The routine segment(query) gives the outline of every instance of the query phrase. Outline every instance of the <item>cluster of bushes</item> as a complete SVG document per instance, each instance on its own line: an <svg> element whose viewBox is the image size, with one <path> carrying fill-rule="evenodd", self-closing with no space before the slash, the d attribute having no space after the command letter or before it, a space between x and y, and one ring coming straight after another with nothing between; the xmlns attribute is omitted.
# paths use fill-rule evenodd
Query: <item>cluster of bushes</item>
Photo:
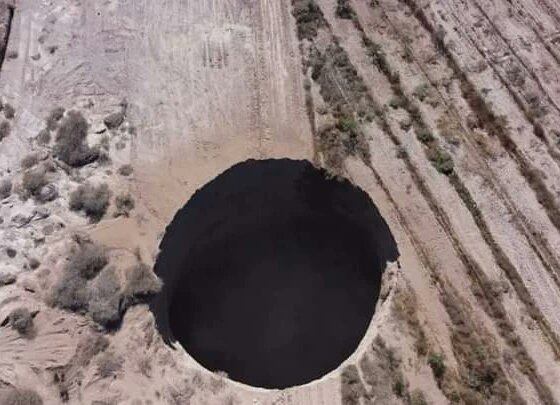
<svg viewBox="0 0 560 405"><path fill-rule="evenodd" d="M350 0L337 0L336 15L338 17L344 19L353 19L357 18L357 16L350 4Z"/></svg>
<svg viewBox="0 0 560 405"><path fill-rule="evenodd" d="M22 336L26 337L30 337L33 331L34 326L33 321L34 316L28 309L24 307L14 309L8 316L9 322L11 327L15 330Z"/></svg>
<svg viewBox="0 0 560 405"><path fill-rule="evenodd" d="M99 158L100 154L98 148L90 148L86 141L89 126L86 120L79 111L69 111L59 124L55 139L54 153L57 158L72 167L80 167L93 162Z"/></svg>
<svg viewBox="0 0 560 405"><path fill-rule="evenodd" d="M30 389L25 389L11 388L0 397L3 405L43 405L43 401L39 394L35 391Z"/></svg>
<svg viewBox="0 0 560 405"><path fill-rule="evenodd" d="M64 268L62 276L56 284L48 300L51 305L67 310L87 314L97 323L108 328L118 325L126 309L130 306L143 301L160 291L162 285L149 266L140 262L126 270L124 284L121 280L115 267L110 265L106 250L101 247L90 242L81 241L70 257Z"/></svg>
<svg viewBox="0 0 560 405"><path fill-rule="evenodd" d="M15 109L9 104L8 103L4 104L0 101L0 111L2 111L3 110L5 118L9 120L13 119L15 115ZM1 141L10 134L11 129L10 125L8 121L2 121L0 124L0 141Z"/></svg>
<svg viewBox="0 0 560 405"><path fill-rule="evenodd" d="M103 183L98 185L94 185L87 183L77 187L70 195L69 208L74 211L83 211L90 220L92 222L98 222L105 214L109 205L109 201L111 196L111 192L107 184Z"/></svg>
<svg viewBox="0 0 560 405"><path fill-rule="evenodd" d="M319 7L315 4L314 0L292 0L292 13L296 20L298 40L302 40L305 39L312 40L316 37L319 29L328 25Z"/></svg>

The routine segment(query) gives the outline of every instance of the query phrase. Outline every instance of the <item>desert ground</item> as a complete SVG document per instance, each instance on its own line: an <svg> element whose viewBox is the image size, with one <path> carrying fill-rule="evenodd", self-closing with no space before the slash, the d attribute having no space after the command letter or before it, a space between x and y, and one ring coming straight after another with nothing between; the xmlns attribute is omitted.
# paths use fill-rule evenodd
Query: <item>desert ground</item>
<svg viewBox="0 0 560 405"><path fill-rule="evenodd" d="M0 330L0 404L16 404L380 404L560 404L560 66L560 3L554 0L166 0L158 2L143 0L13 0L0 2ZM308 160L337 176L345 177L369 194L396 238L401 257L384 272L382 293L368 331L352 356L320 380L282 390L261 389L230 380L219 370L205 370L179 345L169 346L160 338L147 302L161 288L152 270L166 226L196 190L238 161L283 157Z"/></svg>

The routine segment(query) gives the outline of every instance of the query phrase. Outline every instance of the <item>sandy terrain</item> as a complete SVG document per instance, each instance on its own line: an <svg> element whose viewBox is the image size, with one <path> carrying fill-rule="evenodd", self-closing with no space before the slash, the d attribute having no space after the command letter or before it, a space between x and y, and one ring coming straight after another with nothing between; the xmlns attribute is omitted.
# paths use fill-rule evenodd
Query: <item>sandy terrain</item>
<svg viewBox="0 0 560 405"><path fill-rule="evenodd" d="M321 0L129 1L22 0L0 3L0 125L6 121L10 133L0 140L0 179L13 182L12 194L0 199L0 275L15 276L0 289L0 403L12 389L34 389L46 404L118 404L285 404L560 403L560 220L560 4L552 0ZM108 333L91 318L49 306L45 301L64 267L76 233L106 246L122 278L135 256L152 265L166 226L195 190L232 165L247 158L305 158L351 180L370 195L396 238L401 256L385 273L383 297L361 346L342 366L315 382L281 391L245 386L201 367L179 345L174 350L162 342L146 305L135 305L126 312L121 327ZM52 157L53 145L40 145L36 139L52 109L80 110L89 123L87 142L91 145L104 144L110 160L69 169ZM92 224L81 213L67 209L71 192L84 182L107 183L112 192L110 209L100 221ZM55 167L49 177L58 197L45 202L19 196L27 169L21 161L32 152ZM23 336L10 326L9 313L22 305L34 313L32 336ZM115 216L114 197L124 191L134 196L135 206L129 216ZM121 110L123 101L127 105L123 124L108 129L103 118ZM120 166L131 164L132 175L119 175ZM105 373L108 358L119 364ZM6 104L16 112L10 119Z"/></svg>

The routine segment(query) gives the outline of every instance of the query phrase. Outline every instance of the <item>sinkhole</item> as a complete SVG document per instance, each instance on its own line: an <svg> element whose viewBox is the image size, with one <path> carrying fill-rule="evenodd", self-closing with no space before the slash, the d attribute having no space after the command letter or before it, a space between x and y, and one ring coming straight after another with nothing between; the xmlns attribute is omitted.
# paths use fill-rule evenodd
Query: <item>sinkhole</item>
<svg viewBox="0 0 560 405"><path fill-rule="evenodd" d="M309 162L285 159L244 161L228 169L197 191L167 227L154 270L164 283L162 291L151 304L161 335L169 342L178 341L195 360L210 371L225 371L232 380L258 387L283 388L308 383L335 369L356 350L371 321L380 290L381 277L388 261L395 261L398 255L395 241L386 223L367 194L346 180L331 179Z"/></svg>

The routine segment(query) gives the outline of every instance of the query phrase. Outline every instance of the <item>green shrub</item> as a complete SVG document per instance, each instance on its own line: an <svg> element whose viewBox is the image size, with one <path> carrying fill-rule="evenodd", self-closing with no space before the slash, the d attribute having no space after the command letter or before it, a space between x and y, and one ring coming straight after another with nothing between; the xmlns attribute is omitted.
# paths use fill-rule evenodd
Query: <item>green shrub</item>
<svg viewBox="0 0 560 405"><path fill-rule="evenodd" d="M92 222L98 222L105 214L109 205L109 201L111 194L107 184L103 183L97 186L94 186L90 184L81 185L70 194L70 209L74 211L83 211Z"/></svg>
<svg viewBox="0 0 560 405"><path fill-rule="evenodd" d="M434 376L437 380L441 380L446 370L446 366L445 364L443 355L439 353L431 353L428 357L428 363L432 370Z"/></svg>
<svg viewBox="0 0 560 405"><path fill-rule="evenodd" d="M99 158L99 152L97 149L89 147L86 142L87 134L89 126L84 117L78 112L74 111L70 111L60 124L56 136L54 149L54 153L56 157L65 163L73 167L80 167L93 162Z"/></svg>
<svg viewBox="0 0 560 405"><path fill-rule="evenodd" d="M391 98L389 102L389 106L394 109L401 108L403 105L403 101L402 97L396 96L395 96Z"/></svg>

